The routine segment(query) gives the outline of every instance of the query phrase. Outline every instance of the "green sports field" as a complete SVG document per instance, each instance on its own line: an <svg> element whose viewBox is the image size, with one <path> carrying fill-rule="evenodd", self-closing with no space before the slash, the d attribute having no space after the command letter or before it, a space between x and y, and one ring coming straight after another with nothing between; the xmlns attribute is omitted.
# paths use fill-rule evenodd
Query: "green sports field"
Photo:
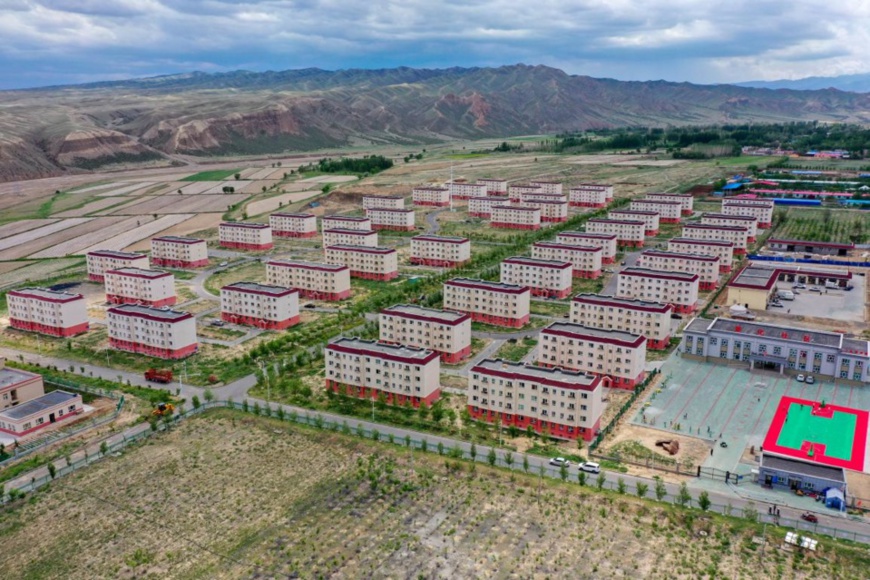
<svg viewBox="0 0 870 580"><path fill-rule="evenodd" d="M825 455L848 461L852 459L854 437L857 424L857 418L856 414L834 411L831 417L817 416L812 414L812 407L808 405L792 402L789 407L788 412L776 442L780 446L793 449L800 450L805 441L810 441L815 444L823 444L825 448Z"/></svg>

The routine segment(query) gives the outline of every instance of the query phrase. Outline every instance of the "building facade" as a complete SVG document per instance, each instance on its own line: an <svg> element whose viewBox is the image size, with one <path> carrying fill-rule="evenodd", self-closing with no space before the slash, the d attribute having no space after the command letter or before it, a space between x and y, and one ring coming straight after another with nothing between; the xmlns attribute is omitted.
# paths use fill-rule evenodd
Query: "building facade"
<svg viewBox="0 0 870 580"><path fill-rule="evenodd" d="M13 368L7 367L5 358L0 358L0 409L7 409L37 398L44 394L44 385L42 376L38 374Z"/></svg>
<svg viewBox="0 0 870 580"><path fill-rule="evenodd" d="M423 206L445 207L450 205L450 193L449 189L441 187L417 187L412 190L412 197L414 205Z"/></svg>
<svg viewBox="0 0 870 580"><path fill-rule="evenodd" d="M557 235L557 242L564 244L584 246L599 247L602 249L602 264L610 264L614 263L618 249L618 237L614 234L604 234L587 232L571 231L562 232Z"/></svg>
<svg viewBox="0 0 870 580"><path fill-rule="evenodd" d="M601 276L603 259L602 248L598 247L552 242L535 242L532 247L532 257L536 259L562 261L572 263L572 277L592 279L596 279Z"/></svg>
<svg viewBox="0 0 870 580"><path fill-rule="evenodd" d="M748 243L753 243L757 240L758 222L757 217L751 216L737 216L713 213L703 213L701 217L701 223L707 225L732 226L745 227L748 231L748 235L747 239Z"/></svg>
<svg viewBox="0 0 870 580"><path fill-rule="evenodd" d="M325 247L326 263L345 265L350 269L350 276L365 279L387 281L398 277L398 268L397 251L391 248L381 247L366 247L358 246L339 245Z"/></svg>
<svg viewBox="0 0 870 580"><path fill-rule="evenodd" d="M86 299L81 295L41 288L23 288L9 291L6 296L10 326L15 329L60 337L68 337L87 332L89 328Z"/></svg>
<svg viewBox="0 0 870 580"><path fill-rule="evenodd" d="M501 262L500 271L500 281L504 284L509 284L529 287L533 296L544 296L559 299L569 296L572 289L572 274L573 270L571 262L523 257L511 257Z"/></svg>
<svg viewBox="0 0 870 580"><path fill-rule="evenodd" d="M174 274L168 272L135 268L121 268L119 269L106 271L104 275L106 295L106 301L113 304L142 304L154 307L172 306L177 302Z"/></svg>
<svg viewBox="0 0 870 580"><path fill-rule="evenodd" d="M180 359L195 353L198 348L195 317L189 313L176 311L166 308L153 308L141 305L124 304L112 307L107 310L107 322L110 347L117 349L163 359Z"/></svg>
<svg viewBox="0 0 870 580"><path fill-rule="evenodd" d="M761 263L751 262L745 266L728 282L726 300L728 305L737 304L756 310L765 310L778 290L788 290L794 283L800 283L824 286L828 283L836 284L840 289L851 286L852 272L840 270L825 270L812 266L806 266L794 263ZM778 282L785 282L785 288L778 287Z"/></svg>
<svg viewBox="0 0 870 580"><path fill-rule="evenodd" d="M55 390L34 399L11 408L0 411L0 432L4 432L18 438L31 434L51 425L74 418L85 411L81 395L60 390Z"/></svg>
<svg viewBox="0 0 870 580"><path fill-rule="evenodd" d="M260 251L268 250L273 248L272 233L271 228L268 224L258 223L230 222L224 222L219 225L219 245L227 248Z"/></svg>
<svg viewBox="0 0 870 580"><path fill-rule="evenodd" d="M646 193L645 198L653 200L664 200L662 201L680 202L682 206L681 214L684 216L690 216L694 213L693 206L694 198L692 194L686 193Z"/></svg>
<svg viewBox="0 0 870 580"><path fill-rule="evenodd" d="M207 266L209 261L206 240L176 236L162 236L151 239L151 265L160 267L183 268L198 268Z"/></svg>
<svg viewBox="0 0 870 580"><path fill-rule="evenodd" d="M471 314L472 320L494 325L519 328L528 323L530 311L530 288L523 286L463 278L457 278L445 282L443 288L443 304L445 309Z"/></svg>
<svg viewBox="0 0 870 580"><path fill-rule="evenodd" d="M671 316L675 310L670 304L595 294L579 294L572 300L570 318L572 323L595 328L620 331L643 336L647 339L646 347L651 350L662 350L669 347L671 336Z"/></svg>
<svg viewBox="0 0 870 580"><path fill-rule="evenodd" d="M621 297L631 298L671 304L676 313L687 314L694 312L698 306L698 297L700 282L700 277L696 274L671 271L660 271L643 268L633 267L621 270L618 274L617 295Z"/></svg>
<svg viewBox="0 0 870 580"><path fill-rule="evenodd" d="M840 243L826 242L806 241L790 239L768 239L766 243L768 248L775 251L803 253L808 254L817 254L843 257L851 255L855 248L855 243Z"/></svg>
<svg viewBox="0 0 870 580"><path fill-rule="evenodd" d="M756 217L758 220L758 229L767 229L771 227L772 223L774 208L774 201L755 200L724 199L722 205L722 213L726 215L740 215Z"/></svg>
<svg viewBox="0 0 870 580"><path fill-rule="evenodd" d="M471 260L471 247L470 240L464 237L427 235L414 236L411 240L410 264L452 268L463 265Z"/></svg>
<svg viewBox="0 0 870 580"><path fill-rule="evenodd" d="M540 187L541 193L546 194L562 195L563 191L563 185L561 182L545 181L531 181L528 185Z"/></svg>
<svg viewBox="0 0 870 580"><path fill-rule="evenodd" d="M618 245L638 248L644 246L646 226L645 222L636 220L616 220L593 218L586 221L586 228L587 232L593 233L615 235L617 238Z"/></svg>
<svg viewBox="0 0 870 580"><path fill-rule="evenodd" d="M536 208L540 210L540 218L541 222L559 223L567 221L568 215L568 204L565 200L547 199L539 195L524 196L524 200L521 204L526 207Z"/></svg>
<svg viewBox="0 0 870 580"><path fill-rule="evenodd" d="M643 336L621 331L593 328L571 323L556 322L541 330L538 348L538 364L549 367L558 367L592 373L602 377L602 386L623 389L632 389L644 380L646 357L646 340Z"/></svg>
<svg viewBox="0 0 870 580"><path fill-rule="evenodd" d="M665 224L673 224L680 223L682 215L683 203L678 201L670 201L653 198L634 200L630 202L629 209L643 211L653 211L660 214L660 223Z"/></svg>
<svg viewBox="0 0 870 580"><path fill-rule="evenodd" d="M386 196L364 195L362 199L362 205L365 210L372 209L404 209L405 205L405 200L403 196L393 195Z"/></svg>
<svg viewBox="0 0 870 580"><path fill-rule="evenodd" d="M488 193L488 185L481 183L474 183L474 184L463 181L455 181L447 184L452 199L459 200L468 199L472 197L485 197Z"/></svg>
<svg viewBox="0 0 870 580"><path fill-rule="evenodd" d="M489 196L487 197L477 197L469 198L468 203L468 212L470 217L477 217L486 219L490 219L492 215L492 207L498 205L509 205L509 198L506 196Z"/></svg>
<svg viewBox="0 0 870 580"><path fill-rule="evenodd" d="M477 183L486 186L488 195L498 196L507 195L508 183L506 180L493 178L478 178Z"/></svg>
<svg viewBox="0 0 870 580"><path fill-rule="evenodd" d="M683 226L681 236L684 237L705 240L725 240L734 243L733 250L734 255L746 255L749 242L749 231L746 227L736 226L695 224L687 224Z"/></svg>
<svg viewBox="0 0 870 580"><path fill-rule="evenodd" d="M674 238L668 241L668 251L672 252L696 254L703 254L715 256L719 257L719 263L720 273L729 273L732 268L734 244L730 241L719 239L713 239L703 240L691 238Z"/></svg>
<svg viewBox="0 0 870 580"><path fill-rule="evenodd" d="M704 254L684 253L656 250L644 250L636 263L638 267L652 270L669 271L694 274L699 275L699 291L712 291L717 287L720 273L720 260L718 256Z"/></svg>
<svg viewBox="0 0 870 580"><path fill-rule="evenodd" d="M307 238L314 237L318 234L317 225L317 219L314 214L277 212L270 215L269 222L273 235L278 237L295 238Z"/></svg>
<svg viewBox="0 0 870 580"><path fill-rule="evenodd" d="M302 297L320 300L333 301L339 301L350 297L351 293L350 270L347 266L294 260L274 260L266 264L267 283L273 285L297 289Z"/></svg>
<svg viewBox="0 0 870 580"><path fill-rule="evenodd" d="M658 212L633 210L613 210L608 213L608 219L613 220L631 220L644 222L645 226L645 236L651 237L658 236L660 224L660 215Z"/></svg>
<svg viewBox="0 0 870 580"><path fill-rule="evenodd" d="M388 404L398 405L431 406L440 398L440 359L438 353L430 350L343 337L328 344L325 349L326 388L345 395L368 399L384 398Z"/></svg>
<svg viewBox="0 0 870 580"><path fill-rule="evenodd" d="M378 233L373 230L366 231L362 230L341 228L343 229L327 229L322 232L323 240L323 246L327 247L335 245L354 245L368 247L378 247Z"/></svg>
<svg viewBox="0 0 870 580"><path fill-rule="evenodd" d="M508 196L512 202L520 202L523 195L532 194L540 194L545 193L540 185L524 184L516 184L514 185L508 185Z"/></svg>
<svg viewBox="0 0 870 580"><path fill-rule="evenodd" d="M132 267L146 269L150 268L149 258L146 254L125 252L109 250L96 250L86 254L88 279L92 281L103 282L105 271L121 268Z"/></svg>
<svg viewBox="0 0 870 580"><path fill-rule="evenodd" d="M367 216L372 220L372 230L409 231L415 230L415 214L414 210L408 209L397 209L375 208L366 210Z"/></svg>
<svg viewBox="0 0 870 580"><path fill-rule="evenodd" d="M540 229L541 219L541 211L539 208L511 205L492 205L491 226L495 228L509 229L536 230Z"/></svg>
<svg viewBox="0 0 870 580"><path fill-rule="evenodd" d="M604 208L613 197L613 186L602 184L580 184L569 189L569 205L577 207Z"/></svg>
<svg viewBox="0 0 870 580"><path fill-rule="evenodd" d="M439 354L443 363L454 365L471 354L471 318L469 314L437 309L425 308L414 305L399 304L383 309L379 315L380 341L392 344L398 344L431 350Z"/></svg>
<svg viewBox="0 0 870 580"><path fill-rule="evenodd" d="M593 374L491 359L487 359L474 366L469 373L467 408L472 418L525 430L530 427L543 436L569 440L581 438L589 442L598 434L603 410L601 378Z"/></svg>
<svg viewBox="0 0 870 580"><path fill-rule="evenodd" d="M221 288L221 319L227 322L271 330L282 330L298 323L300 319L299 308L299 291L293 288L248 282L237 282Z"/></svg>
<svg viewBox="0 0 870 580"><path fill-rule="evenodd" d="M324 216L321 220L321 230L336 229L353 229L365 231L369 231L373 230L371 218L365 217L357 217L337 215Z"/></svg>

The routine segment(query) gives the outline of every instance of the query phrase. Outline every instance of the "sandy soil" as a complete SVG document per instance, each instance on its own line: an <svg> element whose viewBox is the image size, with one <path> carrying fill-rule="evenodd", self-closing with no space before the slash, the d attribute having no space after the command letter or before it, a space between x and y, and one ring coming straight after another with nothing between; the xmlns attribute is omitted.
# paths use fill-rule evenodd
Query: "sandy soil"
<svg viewBox="0 0 870 580"><path fill-rule="evenodd" d="M266 168L263 168L249 175L247 179L255 180L259 180L268 179L271 174L275 173L275 168L270 167Z"/></svg>
<svg viewBox="0 0 870 580"><path fill-rule="evenodd" d="M207 212L226 211L227 206L236 204L248 197L241 194L211 195L203 194L194 196L182 195L170 195L144 198L135 204L126 206L112 212L112 215L128 215L171 214L195 212Z"/></svg>
<svg viewBox="0 0 870 580"><path fill-rule="evenodd" d="M75 237L65 239L62 243L58 243L33 254L37 258L55 258L77 253L84 249L92 246L110 237L128 232L137 227L137 223L145 223L153 220L149 215L142 218L132 217L127 218L118 216L96 218L93 223L95 227L89 228L87 232Z"/></svg>
<svg viewBox="0 0 870 580"><path fill-rule="evenodd" d="M267 189L272 186L275 182L270 180L258 180L256 181L244 182L240 184L237 190L243 193L261 193L263 187L266 187Z"/></svg>
<svg viewBox="0 0 870 580"><path fill-rule="evenodd" d="M13 222L0 226L0 239L2 239L25 232L50 225L58 221L57 219L31 219Z"/></svg>
<svg viewBox="0 0 870 580"><path fill-rule="evenodd" d="M143 222L141 226L132 229L119 235L105 239L96 244L76 252L82 254L99 249L121 250L131 244L150 237L158 232L173 226L193 217L193 214L174 214L161 217L156 220L149 223Z"/></svg>
<svg viewBox="0 0 870 580"><path fill-rule="evenodd" d="M17 261L13 262L0 262L0 274L5 274L12 271L29 265L35 263L32 261Z"/></svg>
<svg viewBox="0 0 870 580"><path fill-rule="evenodd" d="M249 203L246 207L246 211L249 216L254 216L269 212L273 212L278 210L281 203L285 206L292 203L296 203L318 195L321 192L316 191L308 191L285 194Z"/></svg>
<svg viewBox="0 0 870 580"><path fill-rule="evenodd" d="M169 235L184 236L197 232L211 228L216 228L222 220L222 214L218 213L203 213L194 216L187 220L155 233L152 237L165 236ZM121 249L125 251L150 251L150 238L136 242Z"/></svg>

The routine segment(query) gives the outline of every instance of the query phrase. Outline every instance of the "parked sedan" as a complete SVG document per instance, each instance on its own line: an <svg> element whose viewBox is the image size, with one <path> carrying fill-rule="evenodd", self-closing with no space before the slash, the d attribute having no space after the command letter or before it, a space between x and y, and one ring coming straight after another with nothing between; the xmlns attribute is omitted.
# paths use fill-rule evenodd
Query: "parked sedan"
<svg viewBox="0 0 870 580"><path fill-rule="evenodd" d="M798 374L796 377L796 381L801 382L805 382L806 378L805 375L801 374Z"/></svg>
<svg viewBox="0 0 870 580"><path fill-rule="evenodd" d="M570 464L570 462L564 458L560 457L556 457L549 460L550 465L561 467L563 466L568 467Z"/></svg>

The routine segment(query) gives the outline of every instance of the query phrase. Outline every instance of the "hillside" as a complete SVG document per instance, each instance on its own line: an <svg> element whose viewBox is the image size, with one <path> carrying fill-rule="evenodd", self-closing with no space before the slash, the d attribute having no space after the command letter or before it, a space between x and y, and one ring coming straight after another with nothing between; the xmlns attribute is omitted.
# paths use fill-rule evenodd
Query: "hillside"
<svg viewBox="0 0 870 580"><path fill-rule="evenodd" d="M128 81L0 92L0 181L56 175L66 170L85 170L115 162L149 162L173 154L201 155L259 154L342 146L353 142L416 144L455 138L481 138L636 125L668 125L805 120L870 122L870 95L829 91L778 91L723 85L710 86L662 82L628 82L569 75L559 70L542 66L517 65L493 68L410 69L324 71L316 69L256 73L244 71L220 74L194 73Z"/></svg>

